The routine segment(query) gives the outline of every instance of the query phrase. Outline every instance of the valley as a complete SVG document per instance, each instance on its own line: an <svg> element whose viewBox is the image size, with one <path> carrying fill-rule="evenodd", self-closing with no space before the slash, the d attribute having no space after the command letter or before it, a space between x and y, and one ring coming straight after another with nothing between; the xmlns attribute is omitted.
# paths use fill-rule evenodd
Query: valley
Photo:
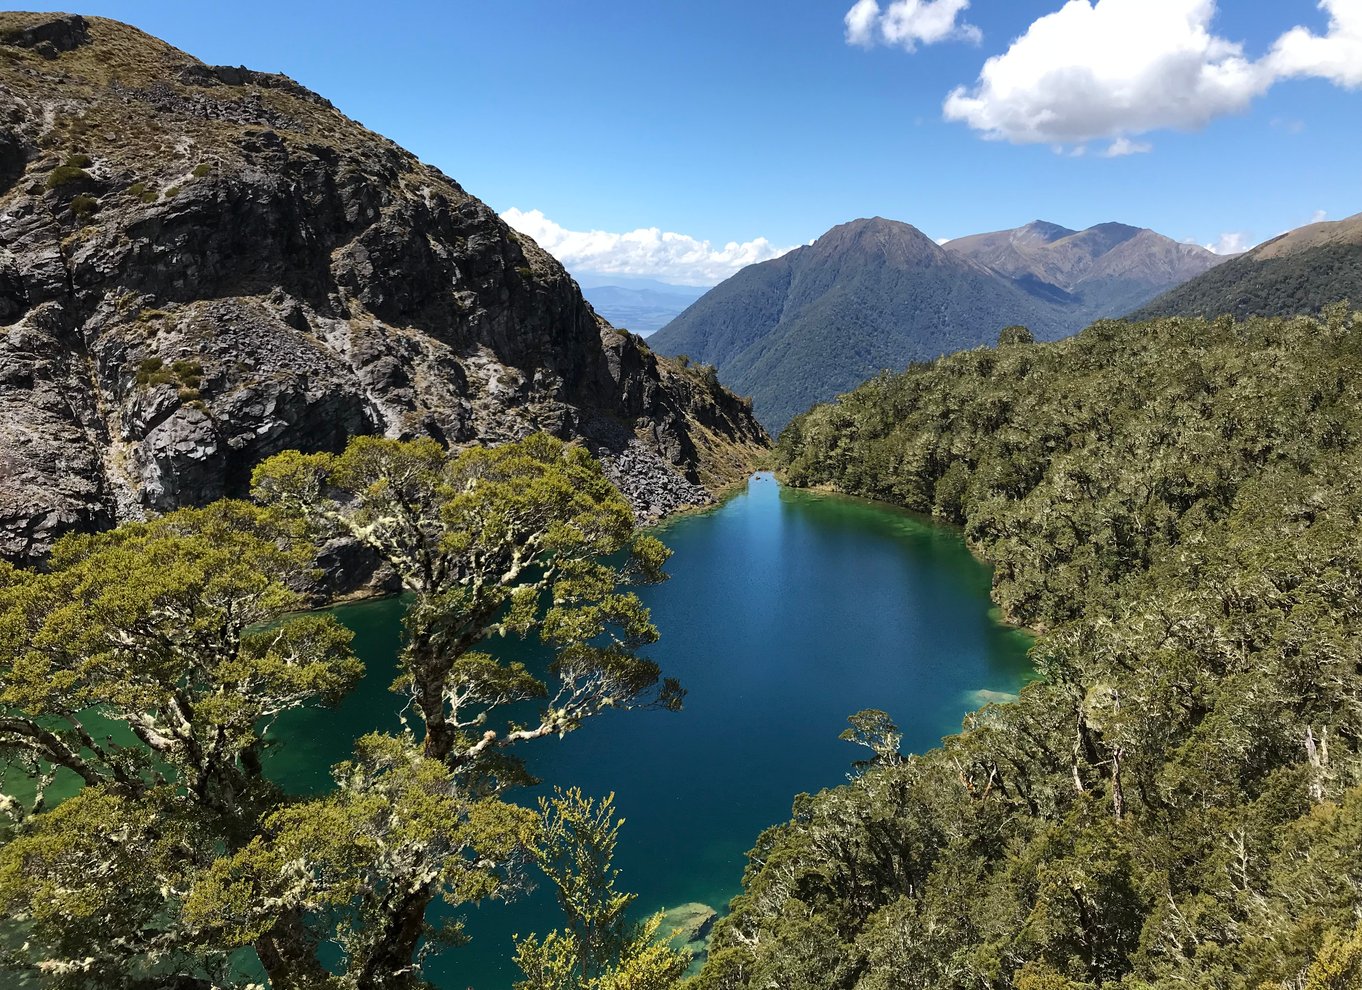
<svg viewBox="0 0 1362 990"><path fill-rule="evenodd" d="M1101 1L996 8L937 0L860 0L826 25L799 8L668 6L397 4L382 17L342 5L145 6L98 0L92 14L0 13L0 987L60 990L1360 990L1362 966L1362 225L1351 166L1362 22L1338 0L1292 27L1278 8Z"/></svg>

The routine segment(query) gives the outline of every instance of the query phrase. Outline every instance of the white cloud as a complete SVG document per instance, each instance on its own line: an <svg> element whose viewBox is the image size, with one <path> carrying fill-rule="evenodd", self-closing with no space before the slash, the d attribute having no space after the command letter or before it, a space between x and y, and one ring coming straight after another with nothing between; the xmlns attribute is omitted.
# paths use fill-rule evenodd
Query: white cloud
<svg viewBox="0 0 1362 990"><path fill-rule="evenodd" d="M880 9L876 0L860 0L848 11L844 18L847 43L868 47L875 43L875 30L880 14Z"/></svg>
<svg viewBox="0 0 1362 990"><path fill-rule="evenodd" d="M1226 255L1242 253L1251 246L1247 243L1247 235L1242 232L1221 233L1218 241L1202 245L1208 250L1218 255Z"/></svg>
<svg viewBox="0 0 1362 990"><path fill-rule="evenodd" d="M1036 20L1005 54L988 59L973 90L958 86L944 101L946 119L961 121L989 137L1017 142L1073 143L1136 134L1162 128L1196 128L1219 115L1242 110L1271 83L1266 73L1244 56L1240 45L1214 35L1209 29L1215 10L1214 0L1069 0L1060 10Z"/></svg>
<svg viewBox="0 0 1362 990"><path fill-rule="evenodd" d="M1310 223L1319 223L1324 221L1327 217L1327 211L1318 208L1313 214Z"/></svg>
<svg viewBox="0 0 1362 990"><path fill-rule="evenodd" d="M1322 36L1300 26L1285 31L1262 58L1250 58L1239 43L1213 33L1216 0L1067 0L1059 10L1038 19L1002 54L987 59L973 87L957 86L945 99L942 112L947 120L962 122L989 138L1019 143L1079 144L1096 140L1114 141L1105 153L1108 158L1144 149L1130 137L1162 129L1194 130L1223 115L1240 112L1279 81L1301 77L1322 78L1340 86L1362 88L1362 0L1319 0L1319 6L1328 16L1328 29ZM1274 122L1273 126L1302 129L1301 122Z"/></svg>
<svg viewBox="0 0 1362 990"><path fill-rule="evenodd" d="M1153 145L1149 143L1133 141L1124 136L1119 136L1101 153L1102 157L1111 158L1120 157L1137 154L1143 154L1152 151Z"/></svg>
<svg viewBox="0 0 1362 990"><path fill-rule="evenodd" d="M979 28L960 19L965 10L970 6L970 0L891 0L884 9L874 0L859 0L847 12L844 18L847 43L867 47L880 43L900 46L911 52L921 45L930 45L949 40L959 40L977 43L983 38Z"/></svg>
<svg viewBox="0 0 1362 990"><path fill-rule="evenodd" d="M539 210L524 211L513 208L501 214L501 219L516 230L529 236L570 270L656 278L673 283L693 285L712 285L727 278L743 267L778 257L793 248L773 246L765 237L742 243L730 242L720 248L684 234L662 231L658 228L643 228L623 233L569 230L550 220Z"/></svg>
<svg viewBox="0 0 1362 990"><path fill-rule="evenodd" d="M1280 37L1264 61L1275 78L1302 77L1319 77L1348 88L1362 87L1362 4L1355 0L1320 0L1318 6L1329 15L1328 32L1321 37L1303 27L1295 27Z"/></svg>

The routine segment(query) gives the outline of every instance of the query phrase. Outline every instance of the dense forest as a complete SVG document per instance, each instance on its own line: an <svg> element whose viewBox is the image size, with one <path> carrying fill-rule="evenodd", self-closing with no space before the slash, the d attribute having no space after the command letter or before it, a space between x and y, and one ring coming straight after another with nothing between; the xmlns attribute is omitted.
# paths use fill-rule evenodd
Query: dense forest
<svg viewBox="0 0 1362 990"><path fill-rule="evenodd" d="M1033 653L1038 676L1015 701L983 708L937 751L900 757L896 728L884 712L858 712L846 737L873 751L847 785L795 800L792 819L759 837L732 913L719 924L701 988L914 988L1337 988L1362 986L1362 637L1362 453L1362 318L1337 305L1319 319L1169 319L1138 325L1105 321L1060 344L1035 344L1021 327L1005 330L999 343L879 378L794 420L779 439L778 458L789 481L882 499L963 524L968 543L995 564L994 595L1008 617L1042 631Z"/></svg>
<svg viewBox="0 0 1362 990"><path fill-rule="evenodd" d="M857 386L881 368L896 368L991 341L999 328L1009 322L1025 322L1040 339L1056 339L1076 330L1087 321L1066 311L1064 306L945 250L909 224L877 218L838 225L811 244L771 261L747 267L709 292L648 340L654 351L714 365L725 385L752 397L755 415L773 436L802 410Z"/></svg>
<svg viewBox="0 0 1362 990"><path fill-rule="evenodd" d="M1362 243L1331 243L1276 256L1259 257L1255 251L1234 259L1174 289L1131 314L1136 320L1170 316L1194 316L1226 313L1242 318L1252 315L1309 315L1319 313L1324 307L1340 299L1362 300Z"/></svg>

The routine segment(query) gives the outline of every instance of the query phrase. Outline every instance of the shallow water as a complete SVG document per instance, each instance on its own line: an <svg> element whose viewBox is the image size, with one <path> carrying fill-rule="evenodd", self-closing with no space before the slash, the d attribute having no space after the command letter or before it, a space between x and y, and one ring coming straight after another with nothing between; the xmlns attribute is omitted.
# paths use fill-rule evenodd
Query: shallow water
<svg viewBox="0 0 1362 990"><path fill-rule="evenodd" d="M716 510L675 520L657 533L673 550L667 583L639 590L663 638L647 652L688 689L684 711L610 713L561 740L543 740L524 755L545 784L517 798L531 802L554 784L581 786L589 795L615 792L618 811L627 818L616 855L623 888L637 892L640 912L698 900L720 909L738 891L746 853L761 829L788 818L794 795L838 784L864 751L838 740L848 715L865 707L885 709L904 730L904 750L923 751L957 729L965 712L1018 690L1027 673L1027 635L1000 626L990 614L988 569L968 553L958 532L876 503L782 488L767 474ZM303 713L282 724L270 768L287 786L301 791L325 788L330 764L347 757L354 739L368 730L397 728L397 697L390 692L402 604L396 599L339 607L335 613L357 632L356 647L370 668L363 686L337 711ZM497 904L464 911L473 943L427 962L427 973L441 988L507 990L519 974L511 963L511 936L558 927L559 919L547 890L508 906ZM507 644L507 655L534 654L522 644Z"/></svg>

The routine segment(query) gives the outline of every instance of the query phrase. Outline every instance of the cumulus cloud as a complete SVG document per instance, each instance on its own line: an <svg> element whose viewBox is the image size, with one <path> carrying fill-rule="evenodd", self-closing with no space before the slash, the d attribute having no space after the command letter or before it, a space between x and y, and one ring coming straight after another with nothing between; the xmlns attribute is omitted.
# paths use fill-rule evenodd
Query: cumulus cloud
<svg viewBox="0 0 1362 990"><path fill-rule="evenodd" d="M1329 16L1327 32L1321 36L1301 26L1285 31L1263 58L1250 58L1239 43L1217 35L1212 29L1216 0L1068 0L1060 9L1037 20L1003 54L987 59L974 85L956 87L944 100L945 119L965 123L988 138L1020 143L1076 144L1109 139L1108 158L1145 149L1129 138L1160 129L1195 130L1220 116L1240 112L1279 81L1296 77L1318 77L1346 87L1362 87L1362 4L1357 0L1320 0L1319 7Z"/></svg>
<svg viewBox="0 0 1362 990"><path fill-rule="evenodd" d="M1216 8L1213 0L1070 0L1059 10L1037 20L1004 54L987 59L974 88L957 87L944 101L945 118L965 123L989 137L1017 142L1073 143L1140 133L1163 128L1195 128L1222 114L1242 110L1271 83L1266 73L1244 56L1241 46L1213 34L1209 27Z"/></svg>
<svg viewBox="0 0 1362 990"><path fill-rule="evenodd" d="M1266 65L1275 78L1302 77L1319 77L1348 88L1362 87L1362 5L1355 0L1321 0L1318 6L1329 15L1328 32L1321 37L1303 27L1295 27L1280 37L1265 60Z"/></svg>
<svg viewBox="0 0 1362 990"><path fill-rule="evenodd" d="M1112 158L1151 152L1153 147L1150 143L1133 141L1124 136L1115 139L1102 153L1103 157Z"/></svg>
<svg viewBox="0 0 1362 990"><path fill-rule="evenodd" d="M1203 245L1208 250L1218 255L1229 255L1241 253L1248 250L1247 235L1241 232L1222 233L1217 241Z"/></svg>
<svg viewBox="0 0 1362 990"><path fill-rule="evenodd" d="M731 242L717 248L709 241L652 227L622 233L568 230L548 218L539 210L524 211L513 208L501 214L501 218L514 229L529 236L570 270L655 278L674 283L693 285L712 285L727 278L743 267L778 257L792 248L774 246L764 237L741 243Z"/></svg>
<svg viewBox="0 0 1362 990"><path fill-rule="evenodd" d="M971 0L891 0L884 9L874 0L859 0L846 13L844 20L847 43L867 47L880 43L900 46L911 52L921 45L930 45L949 40L959 40L977 43L983 38L979 28L960 19Z"/></svg>

